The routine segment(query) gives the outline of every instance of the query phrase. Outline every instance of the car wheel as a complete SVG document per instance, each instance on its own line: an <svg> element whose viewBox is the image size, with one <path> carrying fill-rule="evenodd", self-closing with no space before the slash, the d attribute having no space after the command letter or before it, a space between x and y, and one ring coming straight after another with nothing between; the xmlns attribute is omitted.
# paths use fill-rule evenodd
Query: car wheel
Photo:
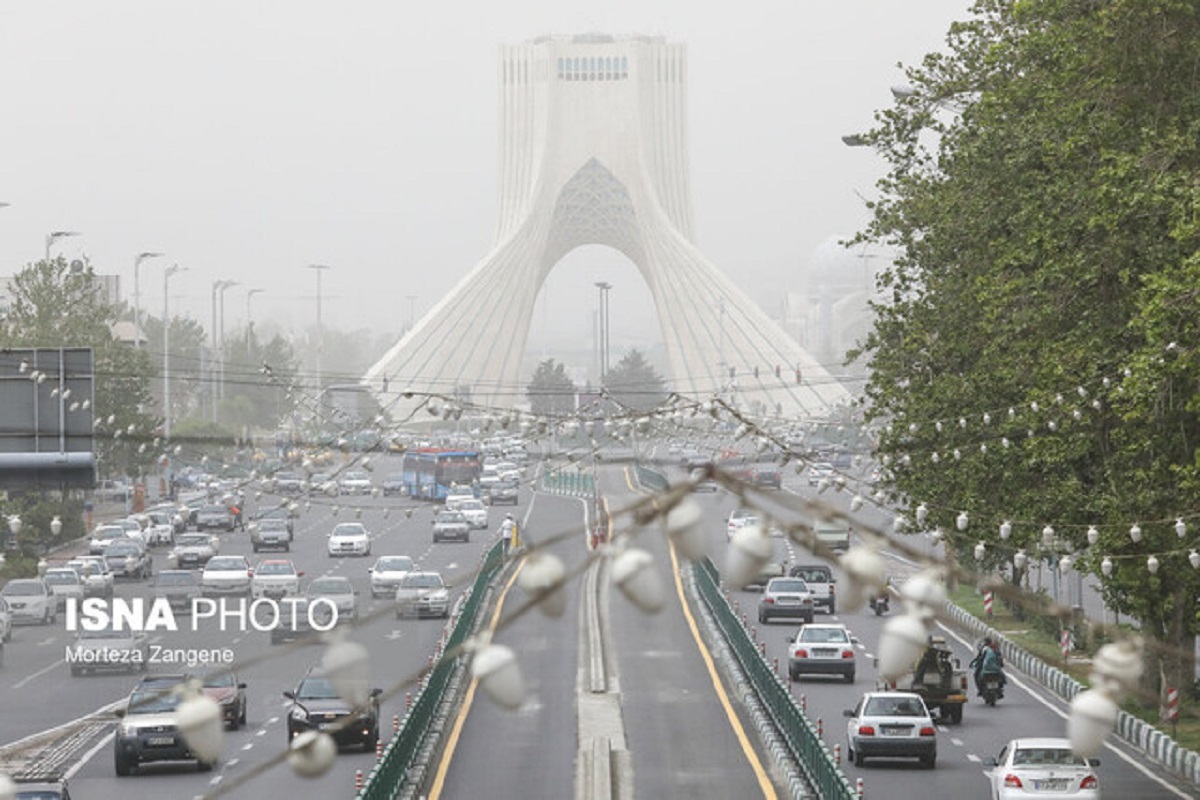
<svg viewBox="0 0 1200 800"><path fill-rule="evenodd" d="M844 678L845 682L849 684L854 683L855 679L855 673L852 671L845 673Z"/></svg>
<svg viewBox="0 0 1200 800"><path fill-rule="evenodd" d="M758 616L758 621L761 623L766 624L769 618L763 611L759 611Z"/></svg>
<svg viewBox="0 0 1200 800"><path fill-rule="evenodd" d="M853 764L857 767L863 767L865 763L865 759L863 755L860 751L855 751L851 748L851 759Z"/></svg>
<svg viewBox="0 0 1200 800"><path fill-rule="evenodd" d="M246 725L246 707L243 703L242 708L242 713L238 715L238 725Z"/></svg>
<svg viewBox="0 0 1200 800"><path fill-rule="evenodd" d="M197 760L197 770L201 772L207 772L212 771L215 765L215 761L211 761Z"/></svg>
<svg viewBox="0 0 1200 800"><path fill-rule="evenodd" d="M114 764L116 775L122 777L130 775L134 766L131 761L119 753L114 753Z"/></svg>
<svg viewBox="0 0 1200 800"><path fill-rule="evenodd" d="M364 741L364 750L371 751L375 750L379 737L379 733L378 724L376 724L372 731Z"/></svg>
<svg viewBox="0 0 1200 800"><path fill-rule="evenodd" d="M961 724L963 709L962 705L954 705L948 710L947 717L947 721L952 724Z"/></svg>
<svg viewBox="0 0 1200 800"><path fill-rule="evenodd" d="M935 768L936 764L936 754L928 756L921 756L920 763L924 768L931 769Z"/></svg>
<svg viewBox="0 0 1200 800"><path fill-rule="evenodd" d="M799 682L800 678L800 673L796 671L789 670L789 680L793 682Z"/></svg>

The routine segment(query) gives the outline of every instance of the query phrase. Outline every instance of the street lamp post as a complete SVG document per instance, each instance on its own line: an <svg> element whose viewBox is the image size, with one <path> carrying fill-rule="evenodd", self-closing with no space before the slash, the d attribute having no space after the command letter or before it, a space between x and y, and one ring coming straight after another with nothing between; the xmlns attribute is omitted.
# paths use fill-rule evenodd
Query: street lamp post
<svg viewBox="0 0 1200 800"><path fill-rule="evenodd" d="M161 257L164 253L154 252L142 252L135 258L134 273L134 339L135 349L140 349L140 340L141 336L140 321L140 267L143 262L148 259L157 257Z"/></svg>
<svg viewBox="0 0 1200 800"><path fill-rule="evenodd" d="M612 287L611 283L600 281L593 284L599 289L600 309L599 341L600 349L600 379L602 386L608 371L609 335L609 307L608 294Z"/></svg>
<svg viewBox="0 0 1200 800"><path fill-rule="evenodd" d="M218 326L218 294L231 286L234 282L224 279L212 281L211 292L211 320L209 333L212 353L208 363L209 381L208 391L210 406L210 419L214 424L217 420L217 367L219 355Z"/></svg>
<svg viewBox="0 0 1200 800"><path fill-rule="evenodd" d="M169 313L169 279L173 275L188 268L182 268L176 263L164 271L164 309L163 318L164 322L163 343L163 404L164 426L164 439L169 441L171 434L170 388L169 339L170 320Z"/></svg>
<svg viewBox="0 0 1200 800"><path fill-rule="evenodd" d="M50 253L52 245L57 241L62 238L77 236L82 235L78 232L74 231L54 231L46 235L45 244L45 261L49 262L50 258Z"/></svg>
<svg viewBox="0 0 1200 800"><path fill-rule="evenodd" d="M252 329L251 304L251 300L254 295L265 292L263 289L251 288L253 289L247 289L246 298L246 347L248 353L250 344L250 336Z"/></svg>
<svg viewBox="0 0 1200 800"><path fill-rule="evenodd" d="M322 312L322 273L331 268L327 265L319 264L311 264L306 267L315 271L317 282L317 331L316 364L316 385L319 391L322 381L322 364L324 340L323 335Z"/></svg>
<svg viewBox="0 0 1200 800"><path fill-rule="evenodd" d="M240 285L238 281L229 280L225 282L218 294L219 300L219 342L218 347L219 359L218 363L219 371L219 397L223 400L225 396L225 375L226 361L224 349L225 339L225 319L224 294L227 289Z"/></svg>

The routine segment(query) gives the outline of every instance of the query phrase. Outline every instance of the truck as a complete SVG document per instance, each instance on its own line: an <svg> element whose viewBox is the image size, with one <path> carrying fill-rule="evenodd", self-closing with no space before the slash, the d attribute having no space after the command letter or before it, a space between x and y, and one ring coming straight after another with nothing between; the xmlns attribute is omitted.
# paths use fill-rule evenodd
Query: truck
<svg viewBox="0 0 1200 800"><path fill-rule="evenodd" d="M846 552L850 546L851 527L846 522L837 520L816 520L814 527L816 539L822 544L837 552Z"/></svg>
<svg viewBox="0 0 1200 800"><path fill-rule="evenodd" d="M962 666L960 660L954 656L943 636L932 636L910 672L892 681L877 680L877 688L886 691L911 691L922 696L926 705L932 713L937 713L940 721L951 724L961 723L964 705L967 701L969 684L966 670Z"/></svg>
<svg viewBox="0 0 1200 800"><path fill-rule="evenodd" d="M813 598L814 609L818 607L824 608L830 614L836 613L836 595L835 586L836 580L830 567L824 564L793 565L788 574L792 577L801 578L808 586Z"/></svg>

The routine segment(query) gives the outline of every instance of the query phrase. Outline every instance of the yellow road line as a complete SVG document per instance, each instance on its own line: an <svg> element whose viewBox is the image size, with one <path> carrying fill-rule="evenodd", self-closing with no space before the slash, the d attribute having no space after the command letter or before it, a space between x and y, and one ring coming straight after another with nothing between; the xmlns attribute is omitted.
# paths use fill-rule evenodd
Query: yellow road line
<svg viewBox="0 0 1200 800"><path fill-rule="evenodd" d="M464 724L472 705L478 681L472 678L439 762L435 778L427 800L437 800L440 796L448 769L453 758ZM505 585L498 599L497 604L488 626L489 633L494 632L499 620L506 597L525 563L523 556L512 575Z"/></svg>
<svg viewBox="0 0 1200 800"><path fill-rule="evenodd" d="M741 748L755 775L764 798L776 800L777 796L775 789L745 732L740 720L730 702L711 655L705 645L699 631L686 599L681 581L678 561L673 542L668 542L676 589L687 623L707 669L714 689Z"/></svg>

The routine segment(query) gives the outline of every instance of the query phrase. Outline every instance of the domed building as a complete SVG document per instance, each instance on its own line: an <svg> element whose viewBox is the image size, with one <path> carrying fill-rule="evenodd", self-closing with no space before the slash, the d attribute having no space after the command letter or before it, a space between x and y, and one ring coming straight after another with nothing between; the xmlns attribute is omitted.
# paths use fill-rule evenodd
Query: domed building
<svg viewBox="0 0 1200 800"><path fill-rule="evenodd" d="M867 301L878 296L875 289L876 276L888 266L887 257L871 246L858 245L848 248L843 244L850 236L831 236L814 249L801 269L802 289L788 293L784 311L785 328L817 361L834 374L861 377L866 370L862 362L844 366L845 354L863 340L872 327L872 315Z"/></svg>

